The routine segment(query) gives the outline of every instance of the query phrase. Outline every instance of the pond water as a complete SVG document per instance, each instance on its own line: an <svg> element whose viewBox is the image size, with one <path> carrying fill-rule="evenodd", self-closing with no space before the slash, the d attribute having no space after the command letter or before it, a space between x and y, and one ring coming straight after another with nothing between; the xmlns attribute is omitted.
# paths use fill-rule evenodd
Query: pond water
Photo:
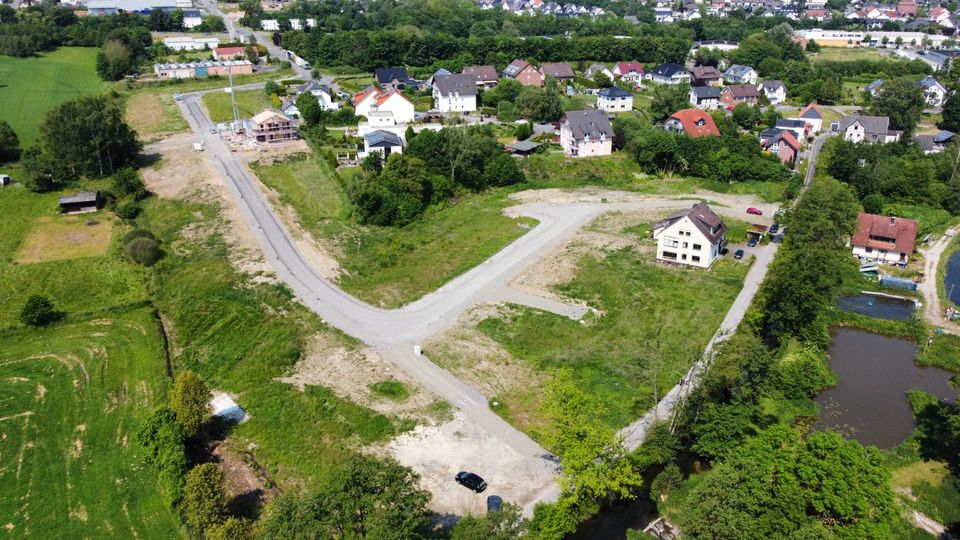
<svg viewBox="0 0 960 540"><path fill-rule="evenodd" d="M850 311L863 315L886 320L907 320L911 318L916 307L914 301L866 294L838 298L838 303L840 308L845 311Z"/></svg>
<svg viewBox="0 0 960 540"><path fill-rule="evenodd" d="M954 303L960 305L960 251L953 253L947 264L944 285L948 295L948 299Z"/></svg>
<svg viewBox="0 0 960 540"><path fill-rule="evenodd" d="M930 367L919 367L913 363L918 347L913 341L851 329L838 329L833 332L833 337L829 351L831 367L838 376L838 385L820 393L816 399L821 408L820 418L811 426L815 430L832 429L866 445L873 444L880 448L891 448L906 439L914 429L914 421L905 393L912 388L922 389L944 400L953 400L957 395L947 382L953 374L946 370Z"/></svg>

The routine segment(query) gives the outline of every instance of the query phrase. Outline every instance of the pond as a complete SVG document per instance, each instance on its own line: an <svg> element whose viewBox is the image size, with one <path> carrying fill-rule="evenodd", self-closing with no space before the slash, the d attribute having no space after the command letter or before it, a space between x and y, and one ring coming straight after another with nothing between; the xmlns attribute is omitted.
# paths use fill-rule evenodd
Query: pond
<svg viewBox="0 0 960 540"><path fill-rule="evenodd" d="M947 264L944 285L949 300L955 304L960 305L960 251L953 253Z"/></svg>
<svg viewBox="0 0 960 540"><path fill-rule="evenodd" d="M838 385L822 392L815 398L821 409L820 418L811 426L815 430L832 429L865 445L875 445L880 448L891 448L909 437L914 427L914 420L906 396L906 391L913 388L922 389L944 400L953 400L957 394L947 383L953 373L939 368L917 366L914 362L918 347L913 341L851 329L835 329L829 350L830 366L838 376Z"/></svg>
<svg viewBox="0 0 960 540"><path fill-rule="evenodd" d="M838 299L839 306L842 310L876 318L888 320L907 320L912 317L916 307L915 302L911 300L866 294L843 297Z"/></svg>

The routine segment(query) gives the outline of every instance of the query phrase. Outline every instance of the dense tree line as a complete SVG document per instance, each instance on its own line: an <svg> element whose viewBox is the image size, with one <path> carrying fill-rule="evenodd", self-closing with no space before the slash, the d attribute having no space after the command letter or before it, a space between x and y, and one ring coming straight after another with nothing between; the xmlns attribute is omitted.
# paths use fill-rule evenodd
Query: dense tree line
<svg viewBox="0 0 960 540"><path fill-rule="evenodd" d="M125 14L97 17L87 17L79 18L69 9L50 2L44 2L4 15L6 6L0 6L0 55L26 57L64 45L73 46L100 47L111 37L111 33L118 29L142 27L146 30L150 29L149 18L145 16Z"/></svg>
<svg viewBox="0 0 960 540"><path fill-rule="evenodd" d="M736 127L722 128L722 136L691 138L684 134L676 134L636 121L617 120L615 128L625 141L625 150L649 173L663 173L692 176L729 183L748 181L773 181L786 182L795 178L795 174L781 163L777 157L763 152L758 143L755 135L740 133Z"/></svg>
<svg viewBox="0 0 960 540"><path fill-rule="evenodd" d="M823 154L826 170L833 177L851 186L864 206L873 212L881 212L884 207L892 203L906 203L944 209L954 214L960 214L960 181L955 173L955 151L924 155L919 145L905 144L857 144L835 138L827 142Z"/></svg>
<svg viewBox="0 0 960 540"><path fill-rule="evenodd" d="M542 122L559 120L564 113L562 97L556 85L551 80L543 89L529 86L525 87L515 80L503 80L494 89L481 93L482 106L496 108L497 118L504 122L512 122L520 118Z"/></svg>
<svg viewBox="0 0 960 540"><path fill-rule="evenodd" d="M444 202L458 190L482 190L488 187L511 185L525 180L514 158L504 153L503 145L497 141L490 126L476 126L468 128L446 128L438 132L426 130L414 135L411 129L407 134L407 146L402 155L391 155L384 164L381 154L375 153L363 162L364 173L348 184L347 191L362 222L382 226L403 226L416 219L427 206Z"/></svg>
<svg viewBox="0 0 960 540"><path fill-rule="evenodd" d="M292 31L283 34L283 47L294 51L317 65L348 65L367 70L389 65L431 66L437 61L454 59L465 64L492 64L501 68L516 58L529 58L541 61L621 61L626 58L653 63L669 61L682 62L688 53L690 41L684 37L648 35L623 39L612 39L608 36L537 38L522 39L497 36L474 38L457 37L450 34L380 30L376 31L360 30L330 34L315 30L310 32Z"/></svg>
<svg viewBox="0 0 960 540"><path fill-rule="evenodd" d="M122 109L115 99L109 96L89 96L61 103L48 113L40 124L40 132L35 144L25 151L22 158L26 184L35 191L45 191L65 185L83 176L110 176L126 166L134 164L140 148L135 132L125 123Z"/></svg>

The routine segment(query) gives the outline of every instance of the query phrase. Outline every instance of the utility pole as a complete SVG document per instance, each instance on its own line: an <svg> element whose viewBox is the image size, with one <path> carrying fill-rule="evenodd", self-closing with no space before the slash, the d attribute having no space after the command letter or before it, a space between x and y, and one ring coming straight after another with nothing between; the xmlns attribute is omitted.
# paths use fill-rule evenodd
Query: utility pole
<svg viewBox="0 0 960 540"><path fill-rule="evenodd" d="M238 110L235 98L232 75L232 66L228 66L228 74L230 89L231 100L233 112L234 122L234 130L239 131L241 124Z"/></svg>

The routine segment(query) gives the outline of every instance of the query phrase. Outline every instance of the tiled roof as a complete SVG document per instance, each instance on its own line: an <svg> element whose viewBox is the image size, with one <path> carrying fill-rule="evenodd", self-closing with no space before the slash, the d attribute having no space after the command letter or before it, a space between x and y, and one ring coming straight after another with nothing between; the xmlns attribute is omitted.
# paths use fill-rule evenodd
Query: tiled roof
<svg viewBox="0 0 960 540"><path fill-rule="evenodd" d="M694 138L704 136L719 136L720 133L710 114L698 109L684 109L674 113L671 117L679 121L683 127L685 133L689 136Z"/></svg>
<svg viewBox="0 0 960 540"><path fill-rule="evenodd" d="M901 253L911 254L914 250L919 226L918 222L910 219L863 213L859 213L858 218L858 227L851 240L851 245L868 247Z"/></svg>
<svg viewBox="0 0 960 540"><path fill-rule="evenodd" d="M598 110L586 110L584 111L570 111L566 113L566 118L565 123L569 128L574 140L581 140L587 137L600 139L602 136L608 138L612 138L614 134L612 126L605 112Z"/></svg>
<svg viewBox="0 0 960 540"><path fill-rule="evenodd" d="M678 211L671 214L664 219L654 225L654 230L667 227L686 216L713 244L719 241L727 233L727 227L715 212L704 202L700 202L693 205L691 208Z"/></svg>

